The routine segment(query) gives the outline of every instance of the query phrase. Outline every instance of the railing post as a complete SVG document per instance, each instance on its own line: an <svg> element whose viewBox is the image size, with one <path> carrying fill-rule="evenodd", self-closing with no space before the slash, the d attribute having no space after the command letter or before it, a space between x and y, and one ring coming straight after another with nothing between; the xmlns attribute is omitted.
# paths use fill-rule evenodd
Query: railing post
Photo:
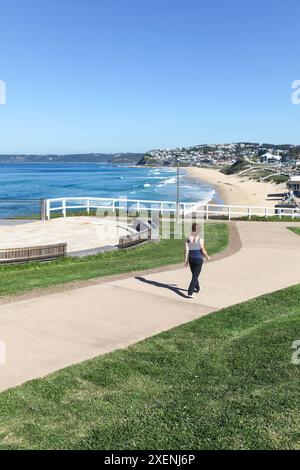
<svg viewBox="0 0 300 470"><path fill-rule="evenodd" d="M112 210L114 214L115 212L115 199L113 199L112 202Z"/></svg>
<svg viewBox="0 0 300 470"><path fill-rule="evenodd" d="M206 220L210 219L209 218L209 207L207 203L206 205Z"/></svg>
<svg viewBox="0 0 300 470"><path fill-rule="evenodd" d="M62 199L62 209L63 217L66 217L66 199L64 199L66 198Z"/></svg>
<svg viewBox="0 0 300 470"><path fill-rule="evenodd" d="M231 208L232 207L228 206L228 219L230 222L231 218Z"/></svg>
<svg viewBox="0 0 300 470"><path fill-rule="evenodd" d="M40 201L40 218L43 222L44 221L46 220L47 212L46 206L47 204L47 200L43 198Z"/></svg>
<svg viewBox="0 0 300 470"><path fill-rule="evenodd" d="M251 209L252 208L248 207L248 219L251 220Z"/></svg>
<svg viewBox="0 0 300 470"><path fill-rule="evenodd" d="M282 210L280 207L279 212L279 218L281 221L282 217Z"/></svg>
<svg viewBox="0 0 300 470"><path fill-rule="evenodd" d="M265 208L265 216L266 220L268 216L268 210L269 209Z"/></svg>
<svg viewBox="0 0 300 470"><path fill-rule="evenodd" d="M163 216L163 202L160 203L160 208L161 216Z"/></svg>
<svg viewBox="0 0 300 470"><path fill-rule="evenodd" d="M47 220L50 220L51 216L50 207L50 201L48 198L46 201L46 216Z"/></svg>
<svg viewBox="0 0 300 470"><path fill-rule="evenodd" d="M90 198L87 198L86 203L87 209L87 213L90 214Z"/></svg>

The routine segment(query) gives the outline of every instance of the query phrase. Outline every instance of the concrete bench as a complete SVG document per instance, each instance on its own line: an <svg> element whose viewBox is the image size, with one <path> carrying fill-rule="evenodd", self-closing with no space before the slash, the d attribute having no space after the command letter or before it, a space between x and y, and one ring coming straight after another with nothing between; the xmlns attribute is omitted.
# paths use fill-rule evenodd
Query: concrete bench
<svg viewBox="0 0 300 470"><path fill-rule="evenodd" d="M66 255L67 251L67 243L60 243L58 244L46 245L40 246L26 247L7 249L0 249L0 264L11 263L23 262L30 261L43 261L55 259Z"/></svg>

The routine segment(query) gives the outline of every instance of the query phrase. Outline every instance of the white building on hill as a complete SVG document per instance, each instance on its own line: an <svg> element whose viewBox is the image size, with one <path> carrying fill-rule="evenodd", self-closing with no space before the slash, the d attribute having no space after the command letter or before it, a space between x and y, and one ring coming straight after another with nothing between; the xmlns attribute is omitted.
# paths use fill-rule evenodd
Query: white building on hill
<svg viewBox="0 0 300 470"><path fill-rule="evenodd" d="M287 184L290 191L291 189L295 195L300 197L300 175L296 176L292 176L288 182Z"/></svg>
<svg viewBox="0 0 300 470"><path fill-rule="evenodd" d="M263 154L260 158L261 163L280 163L282 159L283 158L279 155L274 155L274 154L270 152L266 152L268 153Z"/></svg>

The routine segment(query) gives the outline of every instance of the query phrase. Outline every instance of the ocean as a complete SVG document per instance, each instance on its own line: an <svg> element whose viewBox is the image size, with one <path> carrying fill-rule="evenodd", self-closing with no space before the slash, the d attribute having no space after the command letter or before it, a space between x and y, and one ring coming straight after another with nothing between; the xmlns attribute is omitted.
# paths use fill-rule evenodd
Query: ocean
<svg viewBox="0 0 300 470"><path fill-rule="evenodd" d="M176 201L176 168L129 167L121 165L72 163L55 164L49 163L25 164L0 164L0 199L32 199L88 196L99 197L126 197L130 199L159 200ZM196 181L188 175L185 169L180 169L180 198L182 202L208 201L216 197L215 188L207 183Z"/></svg>

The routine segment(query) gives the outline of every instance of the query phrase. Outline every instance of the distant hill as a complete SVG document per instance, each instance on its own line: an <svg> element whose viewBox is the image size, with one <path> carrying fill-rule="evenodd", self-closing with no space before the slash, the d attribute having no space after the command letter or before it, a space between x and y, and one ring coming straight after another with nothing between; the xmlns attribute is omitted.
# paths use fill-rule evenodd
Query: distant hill
<svg viewBox="0 0 300 470"><path fill-rule="evenodd" d="M78 154L56 155L21 155L23 154L15 155L0 155L0 164L3 163L101 163L124 164L137 165L143 158L144 154L134 153L105 154L97 154L93 153L91 154Z"/></svg>
<svg viewBox="0 0 300 470"><path fill-rule="evenodd" d="M236 143L212 144L205 144L195 145L191 147L186 147L169 149L165 148L160 148L147 151L139 164L147 166L174 166L178 163L182 166L187 166L220 167L232 165L238 158L245 158L248 162L258 160L260 156L267 152L278 153L287 160L295 160L300 159L300 145L296 146L291 144L273 144L263 143L265 144L246 142L238 142ZM239 170L244 165L240 160L233 169L233 172Z"/></svg>

